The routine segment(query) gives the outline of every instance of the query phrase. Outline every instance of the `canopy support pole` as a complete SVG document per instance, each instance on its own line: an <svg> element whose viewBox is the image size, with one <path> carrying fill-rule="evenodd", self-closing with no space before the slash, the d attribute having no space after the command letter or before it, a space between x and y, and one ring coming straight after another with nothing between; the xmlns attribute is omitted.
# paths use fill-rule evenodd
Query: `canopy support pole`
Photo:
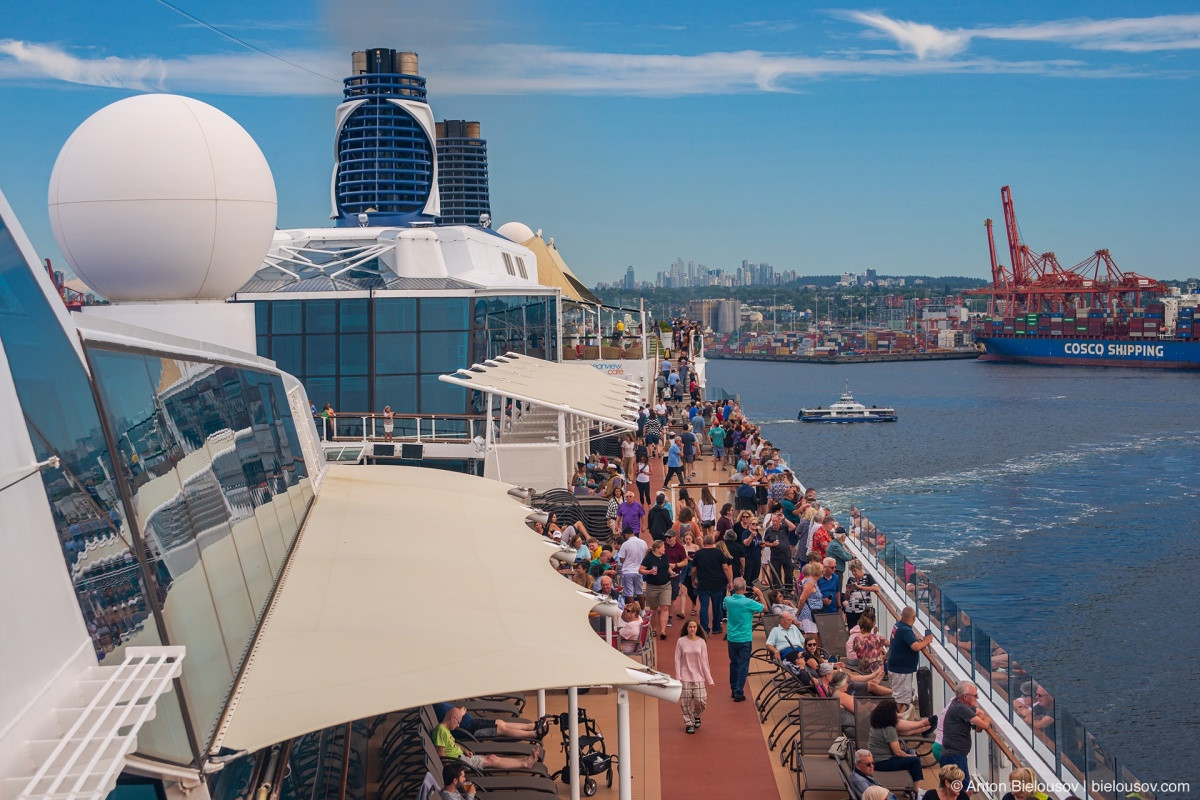
<svg viewBox="0 0 1200 800"><path fill-rule="evenodd" d="M629 694L627 689L619 688L617 692L618 746L618 754L619 800L632 800L631 749L630 730Z"/></svg>
<svg viewBox="0 0 1200 800"><path fill-rule="evenodd" d="M545 689L537 689L537 717L539 720L546 715L546 694Z"/></svg>
<svg viewBox="0 0 1200 800"><path fill-rule="evenodd" d="M573 686L568 688L568 718L570 727L569 738L569 749L570 793L571 800L580 800L580 787L578 716L578 688Z"/></svg>
<svg viewBox="0 0 1200 800"><path fill-rule="evenodd" d="M567 442L566 417L565 412L559 411L557 415L558 439L558 446L560 450L564 479L569 485L573 471L573 466L569 461L569 454Z"/></svg>

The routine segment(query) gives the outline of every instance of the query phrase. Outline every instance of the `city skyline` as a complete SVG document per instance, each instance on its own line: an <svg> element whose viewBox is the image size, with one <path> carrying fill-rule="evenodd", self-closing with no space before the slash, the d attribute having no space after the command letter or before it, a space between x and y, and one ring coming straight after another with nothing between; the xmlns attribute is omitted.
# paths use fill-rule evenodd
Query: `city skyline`
<svg viewBox="0 0 1200 800"><path fill-rule="evenodd" d="M1200 161L1192 142L1200 110L1196 100L1200 18L1186 2L1037 4L1021 2L979 10L941 2L903 11L862 6L811 10L776 1L746 8L701 4L562 6L540 3L334 3L131 2L119 13L73 0L51 6L10 8L0 49L0 98L22 118L0 138L0 183L40 254L65 267L50 232L44 201L56 152L76 126L102 106L139 91L175 91L212 103L246 127L268 157L280 196L280 228L328 224L334 112L352 50L385 47L418 52L436 118L480 120L487 141L493 219L543 229L584 283L619 282L630 264L644 277L665 269L684 251L727 271L744 262L802 274L862 272L989 277L984 217L998 220L997 251L1007 262L998 188L1011 184L1022 233L1034 250L1055 252L1068 267L1107 247L1124 269L1175 281L1200 275L1189 234Z"/></svg>

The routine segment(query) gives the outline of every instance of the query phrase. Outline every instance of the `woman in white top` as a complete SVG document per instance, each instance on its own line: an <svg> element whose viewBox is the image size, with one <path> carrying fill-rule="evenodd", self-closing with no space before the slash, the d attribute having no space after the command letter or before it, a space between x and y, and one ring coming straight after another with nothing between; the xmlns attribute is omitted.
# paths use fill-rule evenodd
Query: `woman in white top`
<svg viewBox="0 0 1200 800"><path fill-rule="evenodd" d="M696 619L689 619L685 624L677 643L675 654L675 663L676 673L683 686L681 697L681 705L687 734L694 734L701 724L701 716L707 705L707 686L714 683L709 663L709 657L706 636Z"/></svg>
<svg viewBox="0 0 1200 800"><path fill-rule="evenodd" d="M639 501L644 505L649 505L652 503L650 486L650 466L646 459L642 457L637 464L635 482L637 486L639 495Z"/></svg>
<svg viewBox="0 0 1200 800"><path fill-rule="evenodd" d="M383 421L384 437L385 441L393 441L394 421L394 415L389 405L384 408L383 415Z"/></svg>
<svg viewBox="0 0 1200 800"><path fill-rule="evenodd" d="M627 479L631 476L635 474L636 468L636 444L633 434L627 434L621 442L622 462L622 469Z"/></svg>
<svg viewBox="0 0 1200 800"><path fill-rule="evenodd" d="M706 530L715 527L717 515L717 503L709 487L705 486L701 492L701 499L698 505L700 524L702 528Z"/></svg>

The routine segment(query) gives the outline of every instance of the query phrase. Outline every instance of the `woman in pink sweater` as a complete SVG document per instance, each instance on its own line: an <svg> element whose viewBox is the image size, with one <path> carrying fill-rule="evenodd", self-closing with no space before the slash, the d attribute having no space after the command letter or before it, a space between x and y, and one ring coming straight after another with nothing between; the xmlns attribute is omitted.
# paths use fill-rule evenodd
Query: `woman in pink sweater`
<svg viewBox="0 0 1200 800"><path fill-rule="evenodd" d="M683 686L681 701L682 710L687 734L694 734L701 724L701 716L707 705L707 686L714 683L710 668L706 637L697 620L689 619L684 626L677 643L675 654L675 665L677 676Z"/></svg>

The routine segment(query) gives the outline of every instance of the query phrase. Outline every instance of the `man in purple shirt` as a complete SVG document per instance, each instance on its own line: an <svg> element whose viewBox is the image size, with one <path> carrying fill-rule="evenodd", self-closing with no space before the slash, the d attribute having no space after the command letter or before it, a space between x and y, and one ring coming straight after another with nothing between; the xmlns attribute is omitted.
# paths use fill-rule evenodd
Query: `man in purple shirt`
<svg viewBox="0 0 1200 800"><path fill-rule="evenodd" d="M620 531L629 528L639 533L642 529L642 520L646 512L637 499L635 492L627 491L625 495L625 501L618 506L617 512L620 523Z"/></svg>

